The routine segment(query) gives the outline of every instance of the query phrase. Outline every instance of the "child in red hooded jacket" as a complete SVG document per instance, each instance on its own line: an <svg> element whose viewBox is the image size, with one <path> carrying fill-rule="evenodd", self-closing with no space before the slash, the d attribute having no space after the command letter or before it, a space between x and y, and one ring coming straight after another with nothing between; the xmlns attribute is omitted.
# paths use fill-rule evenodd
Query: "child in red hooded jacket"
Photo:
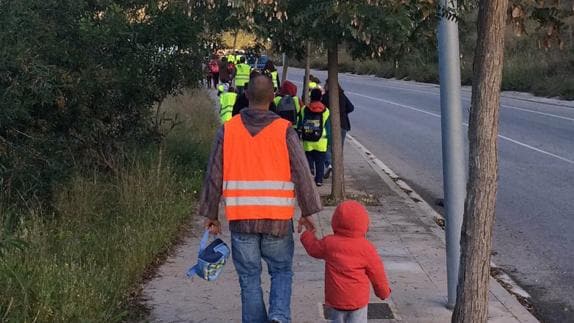
<svg viewBox="0 0 574 323"><path fill-rule="evenodd" d="M364 206L358 202L350 200L341 203L336 209L332 219L333 235L329 235L320 240L316 238L314 232L307 231L302 234L301 241L308 254L312 257L325 260L325 303L330 309L330 319L335 322L367 322L367 307L370 295L370 283L372 283L376 296L382 299L387 299L391 292L382 261L379 256L376 249L366 238L369 222L369 216Z"/></svg>

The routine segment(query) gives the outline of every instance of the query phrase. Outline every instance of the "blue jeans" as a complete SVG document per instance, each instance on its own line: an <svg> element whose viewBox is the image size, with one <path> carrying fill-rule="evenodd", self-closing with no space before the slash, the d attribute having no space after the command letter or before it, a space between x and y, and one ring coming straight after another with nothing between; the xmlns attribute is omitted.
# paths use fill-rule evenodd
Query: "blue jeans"
<svg viewBox="0 0 574 323"><path fill-rule="evenodd" d="M332 145L330 141L329 146L329 147L326 154L325 163L325 167L327 167L331 165L332 163L332 149L331 147ZM343 129L341 129L341 140L343 148L344 148L344 143L346 138L347 132L347 130Z"/></svg>
<svg viewBox="0 0 574 323"><path fill-rule="evenodd" d="M330 308L328 310L329 321L333 323L367 323L368 319L368 307L366 306L359 309L350 311L338 310Z"/></svg>
<svg viewBox="0 0 574 323"><path fill-rule="evenodd" d="M232 250L232 257L238 275L241 289L242 311L242 323L266 323L270 320L276 320L283 323L291 321L291 312L290 308L293 276L292 266L294 250L293 229L292 226L289 233L283 237L279 237L267 234L251 234L231 232ZM263 298L263 292L261 286L261 280L262 264L261 259L266 261L271 279L271 288L269 298L269 311L267 312Z"/></svg>

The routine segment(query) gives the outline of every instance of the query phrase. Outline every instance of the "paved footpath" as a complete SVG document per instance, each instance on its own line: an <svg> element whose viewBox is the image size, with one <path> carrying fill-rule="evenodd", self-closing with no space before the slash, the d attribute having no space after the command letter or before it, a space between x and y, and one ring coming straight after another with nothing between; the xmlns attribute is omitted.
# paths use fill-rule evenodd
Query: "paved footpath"
<svg viewBox="0 0 574 323"><path fill-rule="evenodd" d="M345 149L346 179L347 195L361 196L364 201L368 201L371 223L368 237L377 247L385 265L392 289L392 298L384 302L372 295L369 315L373 317L383 317L385 304L391 309L394 319L369 319L369 322L450 322L451 312L445 308L446 300L446 277L444 232L434 223L433 215L410 198L388 177L364 158L362 151L355 146L352 139ZM197 278L190 280L185 277L186 269L195 262L201 230L201 219L194 219L195 230L159 270L158 276L144 286L144 299L151 310L149 322L241 322L240 289L232 262L228 263L221 277L216 282L207 282ZM294 262L294 282L292 302L292 322L324 322L322 309L324 266L322 261L316 260L306 255L296 233L296 244ZM490 291L489 322L538 322L512 295L491 278ZM324 211L315 216L319 235L331 234L330 219L335 207L325 207ZM267 298L269 287L269 280L265 272L263 276L263 287ZM230 242L229 231L224 227L223 240ZM322 195L327 195L330 190L329 184L321 188Z"/></svg>

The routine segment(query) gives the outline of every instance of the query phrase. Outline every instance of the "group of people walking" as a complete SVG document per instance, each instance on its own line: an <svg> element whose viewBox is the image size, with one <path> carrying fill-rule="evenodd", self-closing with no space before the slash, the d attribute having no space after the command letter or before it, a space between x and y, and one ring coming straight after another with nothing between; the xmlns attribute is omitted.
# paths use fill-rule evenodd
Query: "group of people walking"
<svg viewBox="0 0 574 323"><path fill-rule="evenodd" d="M244 89L244 85L249 81L251 71L253 71L253 67L247 63L246 56L242 55L229 54L229 55L220 57L218 54L213 54L211 58L206 64L204 63L204 70L207 87L221 89L221 87L229 87L235 84L234 88L237 93L241 93ZM268 60L262 72L263 72L272 78L275 90L279 89L280 83L277 71L272 61Z"/></svg>
<svg viewBox="0 0 574 323"><path fill-rule="evenodd" d="M314 176L316 186L323 186L323 179L328 179L332 172L331 148L332 142L329 103L329 91L328 86L322 87L318 78L311 76L308 88L309 103L305 104L297 94L297 86L288 80L280 84L276 69L270 60L267 64L268 69L261 71L254 69L250 69L249 80L259 75L264 75L271 78L275 96L269 107L269 111L273 112L285 120L289 121L298 134L305 152L311 172ZM241 79L241 91L231 86L220 86L219 92L220 104L220 120L223 125L241 111L249 106L249 99L246 90L249 86L249 81L245 82ZM343 90L339 84L339 96L341 127L341 135L343 143L347 133L351 128L348 114L354 111L354 106L345 94Z"/></svg>
<svg viewBox="0 0 574 323"><path fill-rule="evenodd" d="M316 237L315 226L312 216L322 210L321 200L317 190L325 175L323 171L330 141L328 96L317 86L310 90L310 104L305 105L297 95L297 86L286 80L279 88L268 74L250 70L250 77L244 85L244 93L238 94L231 85L220 93L222 126L217 132L200 199L199 214L205 218L205 228L213 234L220 234L219 205L222 200L231 235L231 253L241 289L242 319L243 323L291 322L291 296L293 280L294 230L293 222L296 203L302 212L296 230L301 234L301 241L309 256L325 260L325 303L329 309L329 319L333 322L366 323L371 283L377 296L382 299L388 298L391 293L382 261L375 248L366 238L369 222L368 211L357 201L345 201L336 208L332 218L333 234L320 239ZM262 260L266 262L271 279L268 308L265 303L261 286ZM345 131L350 129L347 114L354 108L341 89L341 102L350 108L341 112ZM314 171L313 177L309 169Z"/></svg>

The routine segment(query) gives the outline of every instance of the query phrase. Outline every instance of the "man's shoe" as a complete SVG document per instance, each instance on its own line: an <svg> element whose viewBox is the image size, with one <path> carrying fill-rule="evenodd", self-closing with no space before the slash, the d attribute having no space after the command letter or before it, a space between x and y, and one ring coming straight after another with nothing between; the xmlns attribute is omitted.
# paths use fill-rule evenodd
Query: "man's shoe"
<svg viewBox="0 0 574 323"><path fill-rule="evenodd" d="M322 182L318 182L317 181L316 186L320 187L324 185L323 184Z"/></svg>
<svg viewBox="0 0 574 323"><path fill-rule="evenodd" d="M327 168L327 169L324 175L324 179L328 179L330 176L332 172L332 167L330 164Z"/></svg>

